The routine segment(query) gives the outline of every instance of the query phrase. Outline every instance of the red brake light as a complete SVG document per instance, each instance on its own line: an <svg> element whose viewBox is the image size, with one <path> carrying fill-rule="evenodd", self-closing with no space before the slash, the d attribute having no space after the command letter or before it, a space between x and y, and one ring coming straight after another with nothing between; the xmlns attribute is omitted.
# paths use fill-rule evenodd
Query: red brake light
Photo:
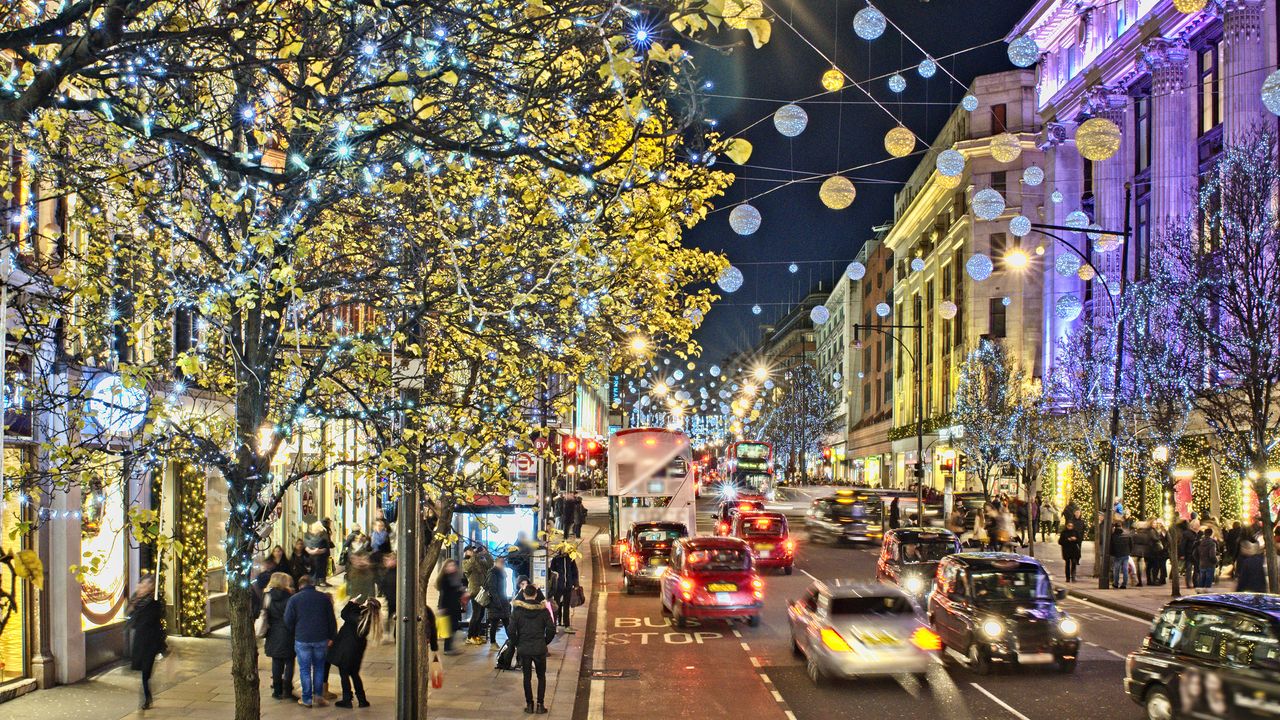
<svg viewBox="0 0 1280 720"><path fill-rule="evenodd" d="M753 577L751 581L752 587L757 590L763 588L763 581L758 577Z"/></svg>
<svg viewBox="0 0 1280 720"><path fill-rule="evenodd" d="M718 532L722 534L727 534L729 530L729 525L725 522L721 522L718 527Z"/></svg>
<svg viewBox="0 0 1280 720"><path fill-rule="evenodd" d="M749 503L744 502L739 504L738 509L741 511L748 511L754 507Z"/></svg>
<svg viewBox="0 0 1280 720"><path fill-rule="evenodd" d="M796 545L795 541L791 538L787 538L783 543L785 551L788 553L793 553L795 549Z"/></svg>
<svg viewBox="0 0 1280 720"><path fill-rule="evenodd" d="M694 584L692 580L686 577L681 577L679 582L682 590L686 592L690 592L694 589Z"/></svg>
<svg viewBox="0 0 1280 720"><path fill-rule="evenodd" d="M942 647L942 643L938 635L928 628L924 627L919 627L913 633L910 641L922 650L929 651L940 651Z"/></svg>

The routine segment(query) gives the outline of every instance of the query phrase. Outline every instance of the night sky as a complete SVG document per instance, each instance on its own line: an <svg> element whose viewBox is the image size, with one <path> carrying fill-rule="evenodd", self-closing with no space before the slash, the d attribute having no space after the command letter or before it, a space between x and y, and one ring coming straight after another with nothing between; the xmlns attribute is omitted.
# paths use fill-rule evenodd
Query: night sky
<svg viewBox="0 0 1280 720"><path fill-rule="evenodd" d="M877 5L892 23L880 38L868 43L852 32L853 15L866 4L861 0L766 0L765 7L776 14L770 43L760 50L753 49L744 31L722 37L740 43L731 53L696 49L698 70L714 85L707 92L711 116L725 135L742 135L755 146L746 168L723 161L719 166L739 176L713 214L685 237L690 245L724 253L746 275L742 288L716 302L696 337L704 346L703 363L718 362L730 353L752 346L758 339L760 325L780 318L795 301L820 282L827 291L877 225L892 222L892 196L915 168L925 147L917 140L916 154L898 160L888 157L882 137L896 122L853 86L800 103L810 117L806 131L790 140L775 130L771 114L781 105L823 92L819 78L831 66L806 39L867 90L926 143L932 140L963 95L963 89L941 70L925 81L915 69L924 54L892 26L896 23L934 59L987 43L991 44L938 62L966 85L976 75L1012 69L1003 39L1033 0L880 0ZM856 183L857 199L844 211L828 210L817 197L822 177L790 185L751 201L762 213L762 227L752 236L738 236L728 226L728 212L735 203L780 186L778 182L879 162L844 174ZM900 70L908 85L900 95L889 90L887 76ZM763 314L752 315L751 305L760 304ZM793 275L787 269L793 261L800 269Z"/></svg>

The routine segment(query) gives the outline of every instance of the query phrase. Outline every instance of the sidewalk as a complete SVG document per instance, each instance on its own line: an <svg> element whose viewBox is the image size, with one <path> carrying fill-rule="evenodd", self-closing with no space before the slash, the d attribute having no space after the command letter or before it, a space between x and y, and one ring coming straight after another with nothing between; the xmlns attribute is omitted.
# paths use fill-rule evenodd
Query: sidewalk
<svg viewBox="0 0 1280 720"><path fill-rule="evenodd" d="M1051 535L1048 542L1035 542L1036 556L1051 576L1055 585L1066 588L1069 595L1114 610L1146 619L1153 619L1164 605L1173 599L1170 584L1137 587L1131 583L1127 589L1112 589L1102 590L1097 587L1098 578L1094 575L1094 543L1088 540L1082 544L1081 559L1076 582L1066 584L1064 570L1065 564L1055 537ZM1235 582L1224 569L1212 592L1235 592ZM1182 578L1180 582L1180 591L1183 596L1194 594L1192 589L1187 588Z"/></svg>
<svg viewBox="0 0 1280 720"><path fill-rule="evenodd" d="M153 682L154 701L151 711L137 711L140 675L120 665L75 684L36 691L0 705L0 716L64 720L147 718L155 720L224 720L232 716L235 699L231 685L229 634L225 628L206 638L170 638L176 653L171 671L163 669L164 662L159 663ZM443 689L429 691L427 717L440 720L512 720L525 717L521 672L493 670L497 654L487 646L467 646L459 641L462 655L442 657L445 677ZM371 708L351 710L330 706L306 710L292 701L275 701L270 696L270 659L259 654L262 719L307 717L316 720L360 717L365 720L385 720L395 717L395 644L388 637L382 645L368 647L361 673ZM585 636L586 607L576 611L571 624L577 632L558 636L552 645L547 670L547 719L569 720L573 714ZM579 566L583 588L592 588L591 543L598 529L584 525ZM340 694L339 672L331 670L330 690ZM430 592L428 600L434 608L435 592ZM295 694L299 688L295 670Z"/></svg>

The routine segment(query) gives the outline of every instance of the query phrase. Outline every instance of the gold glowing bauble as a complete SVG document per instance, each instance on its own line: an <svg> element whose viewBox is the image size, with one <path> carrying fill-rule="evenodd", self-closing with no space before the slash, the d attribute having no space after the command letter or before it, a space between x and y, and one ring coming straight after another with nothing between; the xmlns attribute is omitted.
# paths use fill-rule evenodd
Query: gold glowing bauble
<svg viewBox="0 0 1280 720"><path fill-rule="evenodd" d="M845 81L843 72L834 67L824 73L821 80L822 87L830 92L835 92L842 89Z"/></svg>
<svg viewBox="0 0 1280 720"><path fill-rule="evenodd" d="M1098 117L1087 120L1078 127L1076 134L1076 143L1077 149L1081 156L1096 162L1106 160L1114 156L1120 147L1121 137L1121 132L1117 124L1107 119Z"/></svg>
<svg viewBox="0 0 1280 720"><path fill-rule="evenodd" d="M821 201L829 208L837 210L845 209L852 204L856 196L856 191L852 182L839 175L830 177L821 184L819 195Z"/></svg>
<svg viewBox="0 0 1280 720"><path fill-rule="evenodd" d="M915 136L911 131L904 127L898 126L888 132L884 139L884 145L886 150L891 156L900 158L908 155L915 149Z"/></svg>
<svg viewBox="0 0 1280 720"><path fill-rule="evenodd" d="M939 187L946 189L953 189L959 186L961 181L961 175L951 176L938 174L936 177L936 181Z"/></svg>
<svg viewBox="0 0 1280 720"><path fill-rule="evenodd" d="M1077 274L1080 279L1087 282L1093 279L1096 275L1096 271L1092 265L1085 264L1080 267Z"/></svg>
<svg viewBox="0 0 1280 720"><path fill-rule="evenodd" d="M1174 6L1177 11L1185 14L1189 14L1201 11L1207 4L1207 0L1174 0Z"/></svg>
<svg viewBox="0 0 1280 720"><path fill-rule="evenodd" d="M991 156L997 161L1003 163L1010 163L1018 159L1022 151L1020 141L1012 134L1007 132L993 137L990 142L990 148Z"/></svg>

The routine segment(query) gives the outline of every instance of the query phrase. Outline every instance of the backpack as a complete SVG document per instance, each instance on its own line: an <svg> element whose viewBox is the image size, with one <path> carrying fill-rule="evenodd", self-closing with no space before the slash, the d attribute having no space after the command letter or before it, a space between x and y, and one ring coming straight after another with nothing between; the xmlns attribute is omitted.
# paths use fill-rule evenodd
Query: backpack
<svg viewBox="0 0 1280 720"><path fill-rule="evenodd" d="M509 638L501 648L498 654L495 669L500 670L514 670L515 649Z"/></svg>

